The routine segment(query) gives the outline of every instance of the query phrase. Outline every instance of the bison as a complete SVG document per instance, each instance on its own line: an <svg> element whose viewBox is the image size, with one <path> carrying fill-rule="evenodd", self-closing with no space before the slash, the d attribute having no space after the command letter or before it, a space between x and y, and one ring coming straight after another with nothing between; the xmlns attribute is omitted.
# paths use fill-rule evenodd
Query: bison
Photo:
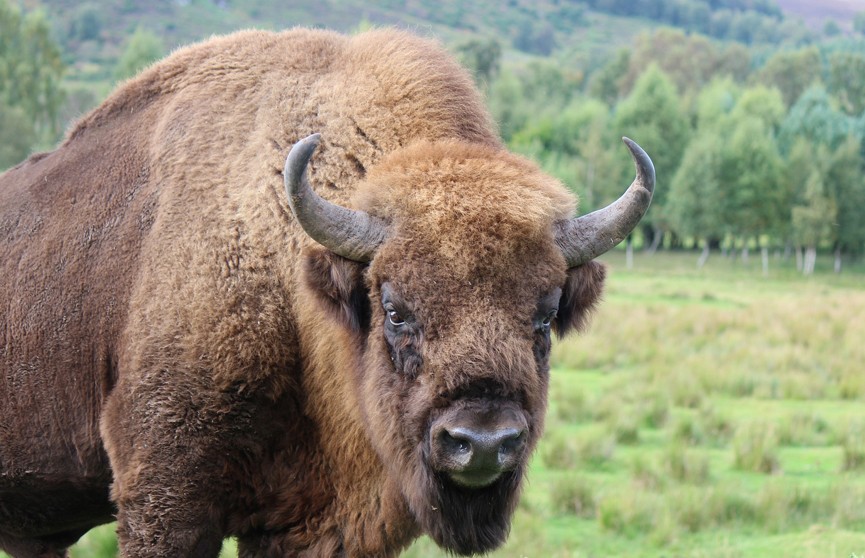
<svg viewBox="0 0 865 558"><path fill-rule="evenodd" d="M237 536L241 556L392 556L424 532L454 554L487 552L504 542L532 451L542 433L547 399L551 331L561 336L582 326L601 294L605 268L592 259L624 239L648 207L654 183L653 163L635 143L625 139L636 163L636 179L622 198L607 208L576 218L574 196L530 162L506 151L471 79L436 42L389 29L347 37L328 31L296 29L283 32L245 31L183 48L128 82L72 127L57 150L32 156L0 177L0 548L17 557L58 556L92 526L115 520L123 556L216 556L225 536Z"/></svg>

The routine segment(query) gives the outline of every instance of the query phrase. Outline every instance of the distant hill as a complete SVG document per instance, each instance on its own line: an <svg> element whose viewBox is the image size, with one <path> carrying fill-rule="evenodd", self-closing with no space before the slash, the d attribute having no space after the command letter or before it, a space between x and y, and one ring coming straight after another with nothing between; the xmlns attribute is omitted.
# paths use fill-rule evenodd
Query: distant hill
<svg viewBox="0 0 865 558"><path fill-rule="evenodd" d="M852 31L852 18L859 12L865 11L865 0L777 0L783 11L790 16L801 18L810 29L821 30L828 19L834 20L844 31Z"/></svg>

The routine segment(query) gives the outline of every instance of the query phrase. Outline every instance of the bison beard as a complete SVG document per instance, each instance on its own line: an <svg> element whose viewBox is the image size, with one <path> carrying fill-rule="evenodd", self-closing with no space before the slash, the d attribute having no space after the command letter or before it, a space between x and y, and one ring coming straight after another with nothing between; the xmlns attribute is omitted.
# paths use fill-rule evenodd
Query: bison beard
<svg viewBox="0 0 865 558"><path fill-rule="evenodd" d="M480 489L467 489L456 485L443 475L433 471L425 465L418 467L421 478L411 485L421 493L408 496L412 506L412 511L425 532L439 545L460 555L489 552L504 543L509 531L511 517L518 501L524 471L522 466L505 474L490 486ZM429 440L423 446L423 464L429 463Z"/></svg>

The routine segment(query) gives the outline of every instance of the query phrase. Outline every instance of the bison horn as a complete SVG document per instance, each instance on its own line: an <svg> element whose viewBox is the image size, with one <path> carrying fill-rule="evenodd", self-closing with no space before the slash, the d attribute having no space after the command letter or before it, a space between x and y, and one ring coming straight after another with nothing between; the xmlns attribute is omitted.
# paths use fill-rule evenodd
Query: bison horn
<svg viewBox="0 0 865 558"><path fill-rule="evenodd" d="M314 192L307 178L307 166L312 154L320 142L320 134L314 134L297 142L291 149L287 157L284 170L284 179L289 205L294 216L303 229L310 237L336 254L355 261L364 262L371 261L377 249L387 236L387 227L383 222L363 211L349 209L329 202Z"/></svg>
<svg viewBox="0 0 865 558"><path fill-rule="evenodd" d="M555 239L565 257L569 268L578 266L589 261L611 249L627 237L636 226L647 210L651 202L655 181L655 173L653 164L650 158L641 147L627 137L622 139L630 151L636 167L636 176L631 185L619 199L606 207L583 216L555 223Z"/></svg>

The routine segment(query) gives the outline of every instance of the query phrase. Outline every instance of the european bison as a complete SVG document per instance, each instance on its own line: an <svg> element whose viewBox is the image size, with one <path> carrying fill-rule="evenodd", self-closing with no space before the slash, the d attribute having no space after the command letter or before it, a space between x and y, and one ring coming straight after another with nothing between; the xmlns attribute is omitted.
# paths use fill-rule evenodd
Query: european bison
<svg viewBox="0 0 865 558"><path fill-rule="evenodd" d="M547 396L550 335L580 328L600 295L605 269L592 259L624 238L647 209L655 179L650 159L628 139L638 176L623 197L610 207L575 220L573 195L529 161L506 152L469 77L436 43L385 29L350 37L328 32L297 29L280 33L248 31L184 48L125 84L73 128L57 151L33 156L0 178L0 547L18 557L58 556L89 528L116 518L123 556L216 556L224 536L238 536L241 556L392 556L424 532L455 554L489 551L504 542L531 451L542 433Z"/></svg>

